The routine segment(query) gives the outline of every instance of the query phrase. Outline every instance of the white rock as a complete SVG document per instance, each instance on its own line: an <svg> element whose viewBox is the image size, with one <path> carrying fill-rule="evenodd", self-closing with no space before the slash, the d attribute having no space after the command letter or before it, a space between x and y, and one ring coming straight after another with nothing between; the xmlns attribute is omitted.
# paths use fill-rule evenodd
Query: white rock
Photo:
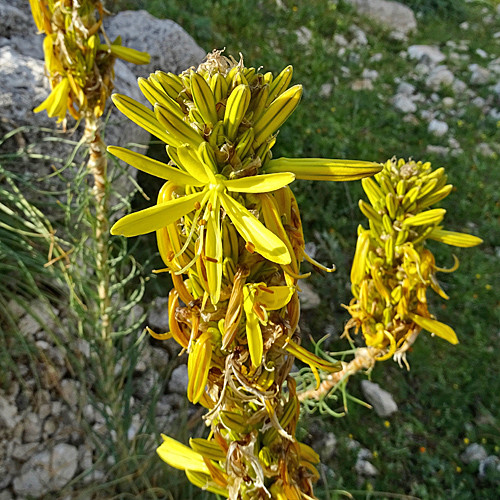
<svg viewBox="0 0 500 500"><path fill-rule="evenodd" d="M486 458L480 462L479 466L478 477L481 479L485 479L490 477L494 477L498 479L500 475L500 460L497 456L491 455Z"/></svg>
<svg viewBox="0 0 500 500"><path fill-rule="evenodd" d="M354 91L359 91L366 90L370 91L374 89L372 80L364 79L359 79L354 81L351 85L351 89Z"/></svg>
<svg viewBox="0 0 500 500"><path fill-rule="evenodd" d="M477 443L473 443L468 445L466 449L460 456L461 460L465 463L468 464L474 461L478 461L479 462L487 458L488 454L483 446Z"/></svg>
<svg viewBox="0 0 500 500"><path fill-rule="evenodd" d="M446 85L451 86L454 80L454 75L445 65L441 65L436 67L431 71L426 80L426 86L434 90L439 90L441 86Z"/></svg>
<svg viewBox="0 0 500 500"><path fill-rule="evenodd" d="M62 398L72 409L76 408L78 401L78 396L80 392L80 386L79 382L72 379L63 379L60 384L60 389Z"/></svg>
<svg viewBox="0 0 500 500"><path fill-rule="evenodd" d="M406 96L410 96L414 94L416 89L415 86L407 82L400 82L397 88L397 94L401 94Z"/></svg>
<svg viewBox="0 0 500 500"><path fill-rule="evenodd" d="M446 57L437 47L426 45L413 45L408 48L408 53L410 58L427 64L434 65L438 64L446 59Z"/></svg>
<svg viewBox="0 0 500 500"><path fill-rule="evenodd" d="M467 90L467 86L466 83L458 79L455 79L452 84L452 88L455 93L456 94L460 94L466 91Z"/></svg>
<svg viewBox="0 0 500 500"><path fill-rule="evenodd" d="M323 462L329 461L335 455L337 443L337 438L332 432L328 432L325 437L322 444L321 458Z"/></svg>
<svg viewBox="0 0 500 500"><path fill-rule="evenodd" d="M161 330L161 333L165 332L169 330L168 307L168 297L159 297L155 299L153 307L150 312L147 319L148 325L149 327Z"/></svg>
<svg viewBox="0 0 500 500"><path fill-rule="evenodd" d="M27 461L33 454L38 447L40 443L29 443L25 444L16 444L14 448L11 456L16 460L23 463Z"/></svg>
<svg viewBox="0 0 500 500"><path fill-rule="evenodd" d="M310 284L304 281L300 282L300 288L301 290L298 294L300 305L302 310L309 310L316 309L321 304L321 300L318 294L314 290Z"/></svg>
<svg viewBox="0 0 500 500"><path fill-rule="evenodd" d="M491 73L489 69L478 65L479 64L472 64L468 66L471 73L471 84L476 85L483 85L489 82L491 77Z"/></svg>
<svg viewBox="0 0 500 500"><path fill-rule="evenodd" d="M499 32L495 32L493 35L493 38L496 39L500 38L500 30Z"/></svg>
<svg viewBox="0 0 500 500"><path fill-rule="evenodd" d="M4 428L11 429L16 425L17 421L16 417L18 410L16 406L9 403L7 399L0 395L0 428Z"/></svg>
<svg viewBox="0 0 500 500"><path fill-rule="evenodd" d="M172 20L156 18L144 10L137 11L124 11L107 20L105 24L109 38L113 39L121 35L124 46L147 52L151 55L151 63L139 66L126 63L131 71L138 76L148 77L150 73L159 70L169 72L179 73L188 68L201 62L207 53L198 46L191 36L187 32Z"/></svg>
<svg viewBox="0 0 500 500"><path fill-rule="evenodd" d="M380 62L383 58L383 54L381 53L376 53L372 55L369 60L371 62Z"/></svg>
<svg viewBox="0 0 500 500"><path fill-rule="evenodd" d="M359 476L366 477L374 477L378 475L378 471L373 464L366 460L362 460L358 459L355 465L355 469Z"/></svg>
<svg viewBox="0 0 500 500"><path fill-rule="evenodd" d="M185 395L188 385L188 372L187 365L183 364L173 370L168 386L168 390L172 393Z"/></svg>
<svg viewBox="0 0 500 500"><path fill-rule="evenodd" d="M158 372L152 369L150 369L140 377L134 380L134 395L139 399L144 400L151 397L154 391L154 389L158 384L160 378Z"/></svg>
<svg viewBox="0 0 500 500"><path fill-rule="evenodd" d="M488 143L481 143L477 145L476 149L477 153L482 156L490 158L497 156L495 152Z"/></svg>
<svg viewBox="0 0 500 500"><path fill-rule="evenodd" d="M9 490L5 490L1 492L0 493L0 500L13 500L13 497Z"/></svg>
<svg viewBox="0 0 500 500"><path fill-rule="evenodd" d="M476 48L476 54L477 54L482 58L488 58L488 53L482 49L478 48L477 50Z"/></svg>
<svg viewBox="0 0 500 500"><path fill-rule="evenodd" d="M449 155L450 151L451 150L447 147L434 145L428 145L426 148L426 152L430 154L440 155L445 157Z"/></svg>
<svg viewBox="0 0 500 500"><path fill-rule="evenodd" d="M326 83L322 85L319 91L319 96L325 98L327 98L331 96L333 89L333 84L329 83Z"/></svg>
<svg viewBox="0 0 500 500"><path fill-rule="evenodd" d="M471 102L471 104L475 106L475 107L482 108L486 105L486 103L485 99L479 96L476 96Z"/></svg>
<svg viewBox="0 0 500 500"><path fill-rule="evenodd" d="M467 22L463 22L458 26L463 30L468 30L470 27L469 23Z"/></svg>
<svg viewBox="0 0 500 500"><path fill-rule="evenodd" d="M379 77L379 75L378 71L374 70L371 70L367 68L365 68L362 73L362 78L374 81L375 80Z"/></svg>
<svg viewBox="0 0 500 500"><path fill-rule="evenodd" d="M14 299L11 299L7 305L7 310L10 316L15 320L19 319L20 318L26 313L26 309Z"/></svg>
<svg viewBox="0 0 500 500"><path fill-rule="evenodd" d="M394 32L399 32L407 36L411 32L416 30L417 26L417 22L413 11L408 7L396 1L378 0L347 0L356 7L359 13L368 17L381 25Z"/></svg>
<svg viewBox="0 0 500 500"><path fill-rule="evenodd" d="M443 121L435 119L434 119L429 123L428 128L428 132L432 134L437 137L441 137L447 133L449 128L447 123Z"/></svg>
<svg viewBox="0 0 500 500"><path fill-rule="evenodd" d="M492 87L491 88L492 91L499 96L500 96L500 80L497 84Z"/></svg>
<svg viewBox="0 0 500 500"><path fill-rule="evenodd" d="M352 35L353 35L353 45L364 46L368 45L368 40L365 32L358 27L354 25L352 26L351 26L349 30Z"/></svg>
<svg viewBox="0 0 500 500"><path fill-rule="evenodd" d="M380 387L379 384L374 383L364 379L361 383L361 387L364 395L368 401L373 407L376 413L381 417L388 417L398 410L398 407L392 395Z"/></svg>
<svg viewBox="0 0 500 500"><path fill-rule="evenodd" d="M417 108L416 104L406 95L398 94L393 98L392 102L396 110L405 113L412 113L416 112Z"/></svg>
<svg viewBox="0 0 500 500"><path fill-rule="evenodd" d="M24 424L23 443L39 443L42 435L42 421L36 413L31 412L26 415L24 419Z"/></svg>
<svg viewBox="0 0 500 500"><path fill-rule="evenodd" d="M295 31L297 38L297 42L299 45L306 46L309 44L312 38L312 31L308 28L304 26L301 27Z"/></svg>
<svg viewBox="0 0 500 500"><path fill-rule="evenodd" d="M335 44L342 47L346 47L348 45L348 41L347 40L344 36L339 34L335 34L334 36L334 40Z"/></svg>
<svg viewBox="0 0 500 500"><path fill-rule="evenodd" d="M452 108L455 104L455 99L451 97L447 96L448 97L443 98L442 103L444 107L448 108Z"/></svg>
<svg viewBox="0 0 500 500"><path fill-rule="evenodd" d="M490 110L488 114L493 120L500 121L500 110L494 108Z"/></svg>
<svg viewBox="0 0 500 500"><path fill-rule="evenodd" d="M78 452L77 448L68 444L62 443L57 445L51 450L44 451L33 456L25 463L21 469L21 474L14 479L13 486L14 492L18 495L24 495L39 498L49 492L54 492L58 491L66 485L74 476L77 470L78 458Z"/></svg>

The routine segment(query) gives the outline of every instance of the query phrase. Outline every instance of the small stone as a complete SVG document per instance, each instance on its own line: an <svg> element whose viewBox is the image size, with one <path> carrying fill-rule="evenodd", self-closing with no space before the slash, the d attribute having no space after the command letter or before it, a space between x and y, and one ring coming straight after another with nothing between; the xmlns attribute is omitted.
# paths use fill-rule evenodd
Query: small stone
<svg viewBox="0 0 500 500"><path fill-rule="evenodd" d="M378 471L373 464L366 460L361 460L358 459L355 465L355 469L359 476L366 477L374 477L378 475Z"/></svg>
<svg viewBox="0 0 500 500"><path fill-rule="evenodd" d="M482 460L479 465L478 477L481 479L495 479L497 482L500 481L500 458L496 456L492 455Z"/></svg>
<svg viewBox="0 0 500 500"><path fill-rule="evenodd" d="M151 353L149 348L149 344L146 344L142 349L139 354L137 362L134 368L134 374L139 375L144 374L151 365Z"/></svg>
<svg viewBox="0 0 500 500"><path fill-rule="evenodd" d="M319 96L325 98L327 98L331 96L333 89L333 84L329 83L327 83L322 85L319 91Z"/></svg>
<svg viewBox="0 0 500 500"><path fill-rule="evenodd" d="M476 85L483 85L489 82L491 77L491 73L489 69L478 65L479 64L472 64L468 67L471 72L471 84Z"/></svg>
<svg viewBox="0 0 500 500"><path fill-rule="evenodd" d="M493 35L493 38L496 39L500 38L500 30L499 32L495 32Z"/></svg>
<svg viewBox="0 0 500 500"><path fill-rule="evenodd" d="M80 391L80 386L79 382L72 379L65 379L61 381L60 388L61 395L63 400L72 408L76 408L78 401L78 395Z"/></svg>
<svg viewBox="0 0 500 500"><path fill-rule="evenodd" d="M30 496L34 498L39 498L49 492L57 491L64 487L75 475L77 468L78 450L73 446L63 443L56 445L53 449L44 451L33 456L25 463L21 469L21 474L14 479L13 487L15 494Z"/></svg>
<svg viewBox="0 0 500 500"><path fill-rule="evenodd" d="M453 90L455 94L460 94L466 91L467 90L467 86L466 83L461 80L457 79L455 79L452 84L452 90Z"/></svg>
<svg viewBox="0 0 500 500"><path fill-rule="evenodd" d="M309 44L312 38L312 31L308 28L304 26L301 27L295 31L297 38L297 42L299 45L306 46Z"/></svg>
<svg viewBox="0 0 500 500"><path fill-rule="evenodd" d="M365 79L359 79L354 81L351 85L351 89L354 91L359 91L366 90L370 91L374 89L373 84L371 80Z"/></svg>
<svg viewBox="0 0 500 500"><path fill-rule="evenodd" d="M451 97L444 97L442 101L443 106L447 108L451 108L453 107L455 103L455 99Z"/></svg>
<svg viewBox="0 0 500 500"><path fill-rule="evenodd" d="M437 47L425 45L413 45L408 48L408 54L410 58L427 64L434 65L438 64L446 59L446 57Z"/></svg>
<svg viewBox="0 0 500 500"><path fill-rule="evenodd" d="M366 35L365 32L358 27L356 26L351 26L350 31L349 29L350 32L353 36L353 41L354 45L365 46L368 44L368 40Z"/></svg>
<svg viewBox="0 0 500 500"><path fill-rule="evenodd" d="M348 45L348 41L347 40L344 36L339 34L335 34L334 37L334 43L339 46L344 47L345 47Z"/></svg>
<svg viewBox="0 0 500 500"><path fill-rule="evenodd" d="M414 94L416 90L415 86L407 82L400 82L397 89L397 94L400 94L406 96L410 96Z"/></svg>
<svg viewBox="0 0 500 500"><path fill-rule="evenodd" d="M496 155L495 151L494 151L488 143L481 143L477 145L476 149L477 153L482 156L490 158L494 158Z"/></svg>
<svg viewBox="0 0 500 500"><path fill-rule="evenodd" d="M331 460L335 454L336 450L337 442L337 438L333 433L329 432L326 435L323 441L322 448L321 457L323 462Z"/></svg>
<svg viewBox="0 0 500 500"><path fill-rule="evenodd" d="M148 316L148 326L159 330L163 333L164 332L169 331L168 308L168 297L157 297L154 302L153 307Z"/></svg>
<svg viewBox="0 0 500 500"><path fill-rule="evenodd" d="M441 65L434 68L428 76L426 80L426 86L434 90L439 90L443 85L447 86L451 86L454 80L454 76L452 72L445 66Z"/></svg>
<svg viewBox="0 0 500 500"><path fill-rule="evenodd" d="M51 405L51 415L55 417L59 417L61 413L62 409L62 402L60 401L53 401Z"/></svg>
<svg viewBox="0 0 500 500"><path fill-rule="evenodd" d="M17 421L16 417L18 409L15 405L11 405L5 398L0 395L0 428L5 427L3 428L11 429L16 425Z"/></svg>
<svg viewBox="0 0 500 500"><path fill-rule="evenodd" d="M16 444L11 455L13 459L23 463L25 462L32 456L39 445L39 443L28 443L26 444Z"/></svg>
<svg viewBox="0 0 500 500"><path fill-rule="evenodd" d="M463 22L458 26L463 30L468 30L470 26L468 22Z"/></svg>
<svg viewBox="0 0 500 500"><path fill-rule="evenodd" d="M379 76L379 75L378 71L374 70L371 70L367 68L365 68L362 73L362 77L365 79L372 80L372 81L376 80Z"/></svg>
<svg viewBox="0 0 500 500"><path fill-rule="evenodd" d="M300 287L301 291L298 294L300 305L302 310L311 310L315 309L320 306L321 300L318 294L317 294L309 283L303 281L300 283Z"/></svg>
<svg viewBox="0 0 500 500"><path fill-rule="evenodd" d="M428 145L426 148L426 152L430 154L433 154L445 157L449 155L450 151L451 150L447 147L434 145Z"/></svg>
<svg viewBox="0 0 500 500"><path fill-rule="evenodd" d="M476 54L477 54L482 58L488 58L488 53L482 49L478 48L477 50L476 48Z"/></svg>
<svg viewBox="0 0 500 500"><path fill-rule="evenodd" d="M27 414L24 420L23 443L36 443L40 442L42 434L42 421L36 413L31 412Z"/></svg>
<svg viewBox="0 0 500 500"><path fill-rule="evenodd" d="M447 133L449 128L447 123L443 121L435 119L434 119L429 123L428 128L428 132L432 134L437 137L441 137Z"/></svg>
<svg viewBox="0 0 500 500"><path fill-rule="evenodd" d="M460 456L461 460L466 464L468 464L474 461L479 462L487 458L487 453L484 447L477 443L473 443L468 445L464 452Z"/></svg>
<svg viewBox="0 0 500 500"><path fill-rule="evenodd" d="M8 302L7 306L7 310L8 312L12 317L12 319L17 320L21 318L26 312L25 308L14 299L12 299Z"/></svg>
<svg viewBox="0 0 500 500"><path fill-rule="evenodd" d="M154 389L158 384L160 378L158 372L152 369L151 369L146 372L140 377L134 380L134 394L138 399L142 400L146 399L152 395Z"/></svg>
<svg viewBox="0 0 500 500"><path fill-rule="evenodd" d="M0 493L0 500L13 500L13 497L9 490L5 490L1 492Z"/></svg>
<svg viewBox="0 0 500 500"><path fill-rule="evenodd" d="M174 369L171 375L171 378L168 384L168 388L169 392L184 395L187 390L189 380L188 375L187 365L183 364Z"/></svg>
<svg viewBox="0 0 500 500"><path fill-rule="evenodd" d="M383 54L381 53L376 53L372 55L369 60L371 62L380 62L383 58Z"/></svg>
<svg viewBox="0 0 500 500"><path fill-rule="evenodd" d="M364 395L368 401L373 407L378 416L383 417L388 417L398 411L398 407L392 395L380 387L379 384L371 382L367 380L363 380L361 383L361 387Z"/></svg>
<svg viewBox="0 0 500 500"><path fill-rule="evenodd" d="M489 111L489 115L491 118L492 119L496 121L500 121L500 110L494 108Z"/></svg>
<svg viewBox="0 0 500 500"><path fill-rule="evenodd" d="M479 96L476 96L471 102L471 104L479 108L483 108L486 104L486 103L485 99Z"/></svg>
<svg viewBox="0 0 500 500"><path fill-rule="evenodd" d="M152 365L154 369L161 373L165 371L168 367L170 363L170 357L166 350L159 347L151 347L151 359Z"/></svg>
<svg viewBox="0 0 500 500"><path fill-rule="evenodd" d="M52 405L49 403L45 403L41 405L38 411L38 416L43 420L48 417L51 413Z"/></svg>
<svg viewBox="0 0 500 500"><path fill-rule="evenodd" d="M412 113L416 112L417 108L416 104L407 96L402 94L397 94L392 101L393 105L397 111L404 113Z"/></svg>

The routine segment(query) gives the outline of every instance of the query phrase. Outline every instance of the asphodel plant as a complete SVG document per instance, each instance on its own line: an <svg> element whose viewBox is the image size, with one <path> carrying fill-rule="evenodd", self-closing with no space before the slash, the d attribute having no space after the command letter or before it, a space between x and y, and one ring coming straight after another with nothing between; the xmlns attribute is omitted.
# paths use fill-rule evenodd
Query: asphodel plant
<svg viewBox="0 0 500 500"><path fill-rule="evenodd" d="M342 370L326 378L320 387L300 394L300 399L320 398L334 388L340 381L362 369L370 370L376 362L391 358L409 368L406 356L408 350L414 343L421 330L425 330L454 344L458 343L457 335L451 327L437 320L428 310L427 291L431 289L444 299L449 298L439 284L436 276L437 272L452 272L458 268L458 258L453 269L442 269L436 266L435 257L426 244L429 239L458 247L472 247L481 243L481 239L472 235L445 230L442 225L446 210L432 207L450 194L453 186L448 184L444 168L433 169L429 163L393 159L385 163L383 170L372 178L361 181L369 202L359 200L359 208L368 220L368 228L359 225L357 244L351 272L351 278L353 298L347 308L351 316L345 328L346 336L353 327L357 333L360 329L367 347L357 349L354 361L345 364Z"/></svg>
<svg viewBox="0 0 500 500"><path fill-rule="evenodd" d="M65 124L68 112L75 120L85 120L85 128L83 141L89 144L89 156L87 167L94 180L93 192L95 203L96 218L94 238L96 250L96 268L99 279L98 292L101 323L101 334L104 339L109 339L111 326L108 313L110 301L109 291L108 248L108 217L107 170L106 147L101 136L101 124L100 119L104 112L107 101L113 89L114 73L114 64L117 57L136 64L147 64L150 59L149 54L121 46L121 37L111 42L107 36L102 23L107 12L100 0L29 0L34 20L38 30L46 35L43 44L46 72L49 78L52 90L49 95L33 112L46 110L49 117L56 117Z"/></svg>
<svg viewBox="0 0 500 500"><path fill-rule="evenodd" d="M120 94L112 97L119 111L167 144L168 164L120 147L108 147L109 152L140 170L165 180L156 205L124 217L113 226L111 233L132 236L156 231L159 250L174 284L168 303L170 331L164 334L151 333L158 339L174 338L188 354L188 399L207 408L204 418L210 429L207 438L190 439L190 448L166 436L157 453L171 466L184 470L189 480L199 487L235 499L292 499L313 498L313 483L318 477L316 452L295 438L299 407L294 379L289 376L295 357L316 370L337 371L340 364L326 361L302 348L297 327L299 318L298 281L302 276L299 265L305 258L317 267L328 270L306 255L299 209L289 186L296 178L338 181L358 179L379 172L381 165L364 161L271 158L279 128L297 107L303 90L299 84L289 88L293 72L290 65L277 76L254 69L214 51L200 66L177 75L159 71L139 80L139 86L154 110Z"/></svg>

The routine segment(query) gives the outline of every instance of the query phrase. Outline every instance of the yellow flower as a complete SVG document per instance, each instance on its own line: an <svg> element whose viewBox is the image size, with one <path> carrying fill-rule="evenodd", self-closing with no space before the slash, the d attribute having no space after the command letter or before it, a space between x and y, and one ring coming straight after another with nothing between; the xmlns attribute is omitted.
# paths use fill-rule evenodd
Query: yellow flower
<svg viewBox="0 0 500 500"><path fill-rule="evenodd" d="M265 283L252 283L244 286L243 291L243 303L246 316L246 329L249 351L253 366L257 367L261 364L263 352L263 343L261 325L267 325L268 319L267 311L277 310L286 306L291 299L296 287L288 286L277 286L267 287Z"/></svg>
<svg viewBox="0 0 500 500"><path fill-rule="evenodd" d="M199 250L205 245L205 263L211 298L214 304L219 301L222 276L222 257L221 206L240 234L252 249L270 261L285 265L291 262L290 254L284 243L229 193L262 193L274 191L287 185L295 179L292 173L280 173L259 175L231 180L216 172L216 166L208 164L212 153L208 142L202 142L196 151L192 146L185 144L177 148L179 167L173 167L120 147L108 147L111 153L138 169L161 178L172 181L181 186L189 186L193 188L193 194L174 199L126 216L118 221L111 229L112 234L124 235L129 237L156 231L173 223L195 210L194 219L195 223L201 215L204 222L199 228ZM189 265L190 268L201 255L196 255Z"/></svg>
<svg viewBox="0 0 500 500"><path fill-rule="evenodd" d="M70 90L70 83L68 78L63 78L54 88L49 95L39 106L34 109L34 112L37 113L45 109L49 117L58 117L58 122L61 122L65 118L68 107L68 98Z"/></svg>

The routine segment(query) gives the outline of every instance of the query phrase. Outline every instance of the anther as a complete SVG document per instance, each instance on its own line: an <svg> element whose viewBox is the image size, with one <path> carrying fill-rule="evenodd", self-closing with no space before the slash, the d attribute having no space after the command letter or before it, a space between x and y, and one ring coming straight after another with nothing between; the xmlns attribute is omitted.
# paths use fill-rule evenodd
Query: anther
<svg viewBox="0 0 500 500"><path fill-rule="evenodd" d="M248 241L245 246L248 252L253 253L254 253L255 249L255 245L252 242Z"/></svg>
<svg viewBox="0 0 500 500"><path fill-rule="evenodd" d="M200 219L198 222L199 225L201 226L205 226L207 222L205 219Z"/></svg>
<svg viewBox="0 0 500 500"><path fill-rule="evenodd" d="M203 258L206 262L207 261L214 263L218 263L218 260L214 258L207 256L203 256Z"/></svg>
<svg viewBox="0 0 500 500"><path fill-rule="evenodd" d="M201 208L201 204L197 201L194 206L196 210L199 210Z"/></svg>

